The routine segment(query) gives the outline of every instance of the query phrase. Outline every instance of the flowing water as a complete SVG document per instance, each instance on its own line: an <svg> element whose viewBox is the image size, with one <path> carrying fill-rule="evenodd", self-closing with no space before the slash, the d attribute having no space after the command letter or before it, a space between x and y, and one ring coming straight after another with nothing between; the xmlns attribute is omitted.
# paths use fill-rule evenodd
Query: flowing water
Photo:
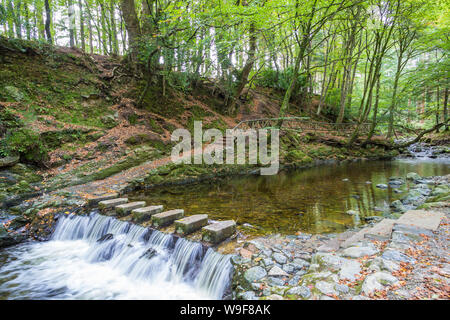
<svg viewBox="0 0 450 320"><path fill-rule="evenodd" d="M168 187L135 192L128 197L134 200L145 200L150 204L162 204L167 209L183 208L187 214L208 214L210 219L235 219L239 225L251 225L246 231L258 234L271 233L292 234L298 231L313 233L340 232L364 222L364 217L380 215L389 210L389 205L392 201L402 198L408 189L408 183L396 189L390 186L386 189L377 188L376 184L387 184L390 176L405 176L409 172L416 172L423 176L445 175L450 173L450 159L432 159L425 157L419 159L406 159L391 161L376 161L354 162L345 164L325 165L307 169L284 172L274 176L250 176L229 178L218 183ZM358 216L353 216L346 213L349 209L360 212Z"/></svg>
<svg viewBox="0 0 450 320"><path fill-rule="evenodd" d="M232 267L228 256L219 254L210 249L205 249L201 244L183 239L104 216L93 213L89 216L66 216L61 218L50 241L41 243L31 242L12 247L0 252L0 299L221 299L229 283Z"/></svg>
<svg viewBox="0 0 450 320"><path fill-rule="evenodd" d="M60 218L51 240L46 242L29 242L0 251L0 299L221 299L229 286L232 269L229 256L219 254L211 249L206 249L200 244L104 216L93 213L88 216L65 216ZM184 208L187 214L206 213L213 219L236 219L240 225L250 224L256 233L277 232L286 234L302 231L318 233L340 231L364 222L363 216L379 215L381 210L387 210L390 202L403 196L392 188L380 189L374 186L379 183L387 183L390 176L404 176L409 172L413 171L425 176L450 174L450 161L446 160L423 158L410 160L357 162L347 164L322 166L303 170L284 172L276 176L258 176L230 178L219 183L136 192L129 198L146 200L150 204L163 204L166 209ZM346 210L358 210L360 219L346 214ZM400 188L405 193L409 186L405 185Z"/></svg>

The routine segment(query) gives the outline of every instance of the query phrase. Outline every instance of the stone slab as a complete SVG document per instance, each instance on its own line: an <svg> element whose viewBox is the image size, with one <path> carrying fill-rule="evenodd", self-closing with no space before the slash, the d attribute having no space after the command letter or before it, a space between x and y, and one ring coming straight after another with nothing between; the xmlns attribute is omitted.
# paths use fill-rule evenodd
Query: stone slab
<svg viewBox="0 0 450 320"><path fill-rule="evenodd" d="M175 210L171 210L159 213L152 215L151 219L153 227L158 227L165 226L170 224L174 221L183 217L184 215L184 210L182 209L173 209Z"/></svg>
<svg viewBox="0 0 450 320"><path fill-rule="evenodd" d="M175 221L175 232L181 235L186 235L198 230L204 226L207 225L208 221L208 215L206 214L197 214L199 215L194 215L183 218Z"/></svg>
<svg viewBox="0 0 450 320"><path fill-rule="evenodd" d="M135 201L137 202L133 202L119 205L115 206L115 210L118 215L123 216L128 214L131 213L132 210L143 207L147 204L146 203L145 201Z"/></svg>
<svg viewBox="0 0 450 320"><path fill-rule="evenodd" d="M409 210L402 215L396 222L402 224L409 225L434 231L436 231L441 221L445 214L442 212L433 211L417 210Z"/></svg>
<svg viewBox="0 0 450 320"><path fill-rule="evenodd" d="M98 204L99 209L103 210L112 208L118 205L124 204L128 202L128 198L117 198L115 199L100 201Z"/></svg>
<svg viewBox="0 0 450 320"><path fill-rule="evenodd" d="M99 195L88 199L88 205L92 207L97 205L102 201L114 199L118 198L119 194L117 193L111 193L109 194Z"/></svg>
<svg viewBox="0 0 450 320"><path fill-rule="evenodd" d="M208 242L214 243L218 243L233 235L236 229L236 224L234 220L225 220L227 221L222 221L211 224L202 228L202 240Z"/></svg>
<svg viewBox="0 0 450 320"><path fill-rule="evenodd" d="M141 207L143 208L133 209L131 212L132 217L134 221L139 222L144 222L150 220L152 215L159 213L163 211L163 206L161 205L154 205L156 206Z"/></svg>
<svg viewBox="0 0 450 320"><path fill-rule="evenodd" d="M384 219L372 227L367 227L362 229L358 232L346 240L341 244L341 247L346 248L352 245L357 242L364 240L366 234L369 234L380 237L390 237L394 223L395 223L399 220L389 219Z"/></svg>

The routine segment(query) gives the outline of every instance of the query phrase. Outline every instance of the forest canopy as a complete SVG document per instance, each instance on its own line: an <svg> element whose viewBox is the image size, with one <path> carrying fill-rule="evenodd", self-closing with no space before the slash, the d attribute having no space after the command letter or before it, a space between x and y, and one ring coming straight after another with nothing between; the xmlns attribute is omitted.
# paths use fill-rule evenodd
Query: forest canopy
<svg viewBox="0 0 450 320"><path fill-rule="evenodd" d="M316 117L325 116L336 123L351 122L372 124L368 139L380 128L391 138L394 134L394 124L408 126L415 120L425 121L429 126L448 122L449 53L449 15L450 1L446 0L233 0L194 0L182 1L158 0L0 0L0 33L5 37L33 40L60 46L76 47L87 53L124 57L131 69L150 84L161 80L177 90L187 91L202 79L209 79L223 92L224 100L222 112L229 115L235 114L241 104L245 88L262 87L272 88L281 94L280 117L289 112L293 100L316 101L314 112ZM348 144L358 137L358 125Z"/></svg>

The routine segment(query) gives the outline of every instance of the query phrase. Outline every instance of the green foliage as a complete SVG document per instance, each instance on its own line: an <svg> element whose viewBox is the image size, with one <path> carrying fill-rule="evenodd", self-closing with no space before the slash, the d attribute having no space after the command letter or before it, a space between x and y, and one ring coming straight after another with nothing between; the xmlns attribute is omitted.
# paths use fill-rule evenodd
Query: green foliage
<svg viewBox="0 0 450 320"><path fill-rule="evenodd" d="M33 163L33 164L42 165L48 160L48 150L47 148L38 134L29 129L23 128L11 131L8 131L4 139L1 140L0 147L0 154L9 156L14 155L19 155L22 162Z"/></svg>
<svg viewBox="0 0 450 320"><path fill-rule="evenodd" d="M277 71L272 69L265 69L260 72L254 82L257 86L272 88L276 89L285 90L289 87L292 80L293 74L293 69L294 68L290 67L285 70L281 71ZM297 80L297 88L305 87L307 78L304 74L299 74Z"/></svg>

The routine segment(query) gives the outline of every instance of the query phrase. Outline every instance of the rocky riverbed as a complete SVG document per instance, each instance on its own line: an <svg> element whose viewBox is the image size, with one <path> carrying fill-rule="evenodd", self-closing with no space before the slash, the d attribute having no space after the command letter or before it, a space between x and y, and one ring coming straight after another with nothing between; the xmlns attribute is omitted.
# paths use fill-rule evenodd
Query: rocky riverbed
<svg viewBox="0 0 450 320"><path fill-rule="evenodd" d="M374 217L369 224L360 229L349 230L341 234L320 235L300 234L285 236L275 235L251 240L236 249L236 254L231 258L236 270L233 279L234 298L251 300L256 299L326 299L446 299L450 298L450 288L448 282L450 275L450 266L448 258L448 242L450 209L450 175L442 177L421 177L416 173L412 172L403 177L393 177L385 184L402 185L408 180L414 184L403 198L391 204L391 210L382 217Z"/></svg>

